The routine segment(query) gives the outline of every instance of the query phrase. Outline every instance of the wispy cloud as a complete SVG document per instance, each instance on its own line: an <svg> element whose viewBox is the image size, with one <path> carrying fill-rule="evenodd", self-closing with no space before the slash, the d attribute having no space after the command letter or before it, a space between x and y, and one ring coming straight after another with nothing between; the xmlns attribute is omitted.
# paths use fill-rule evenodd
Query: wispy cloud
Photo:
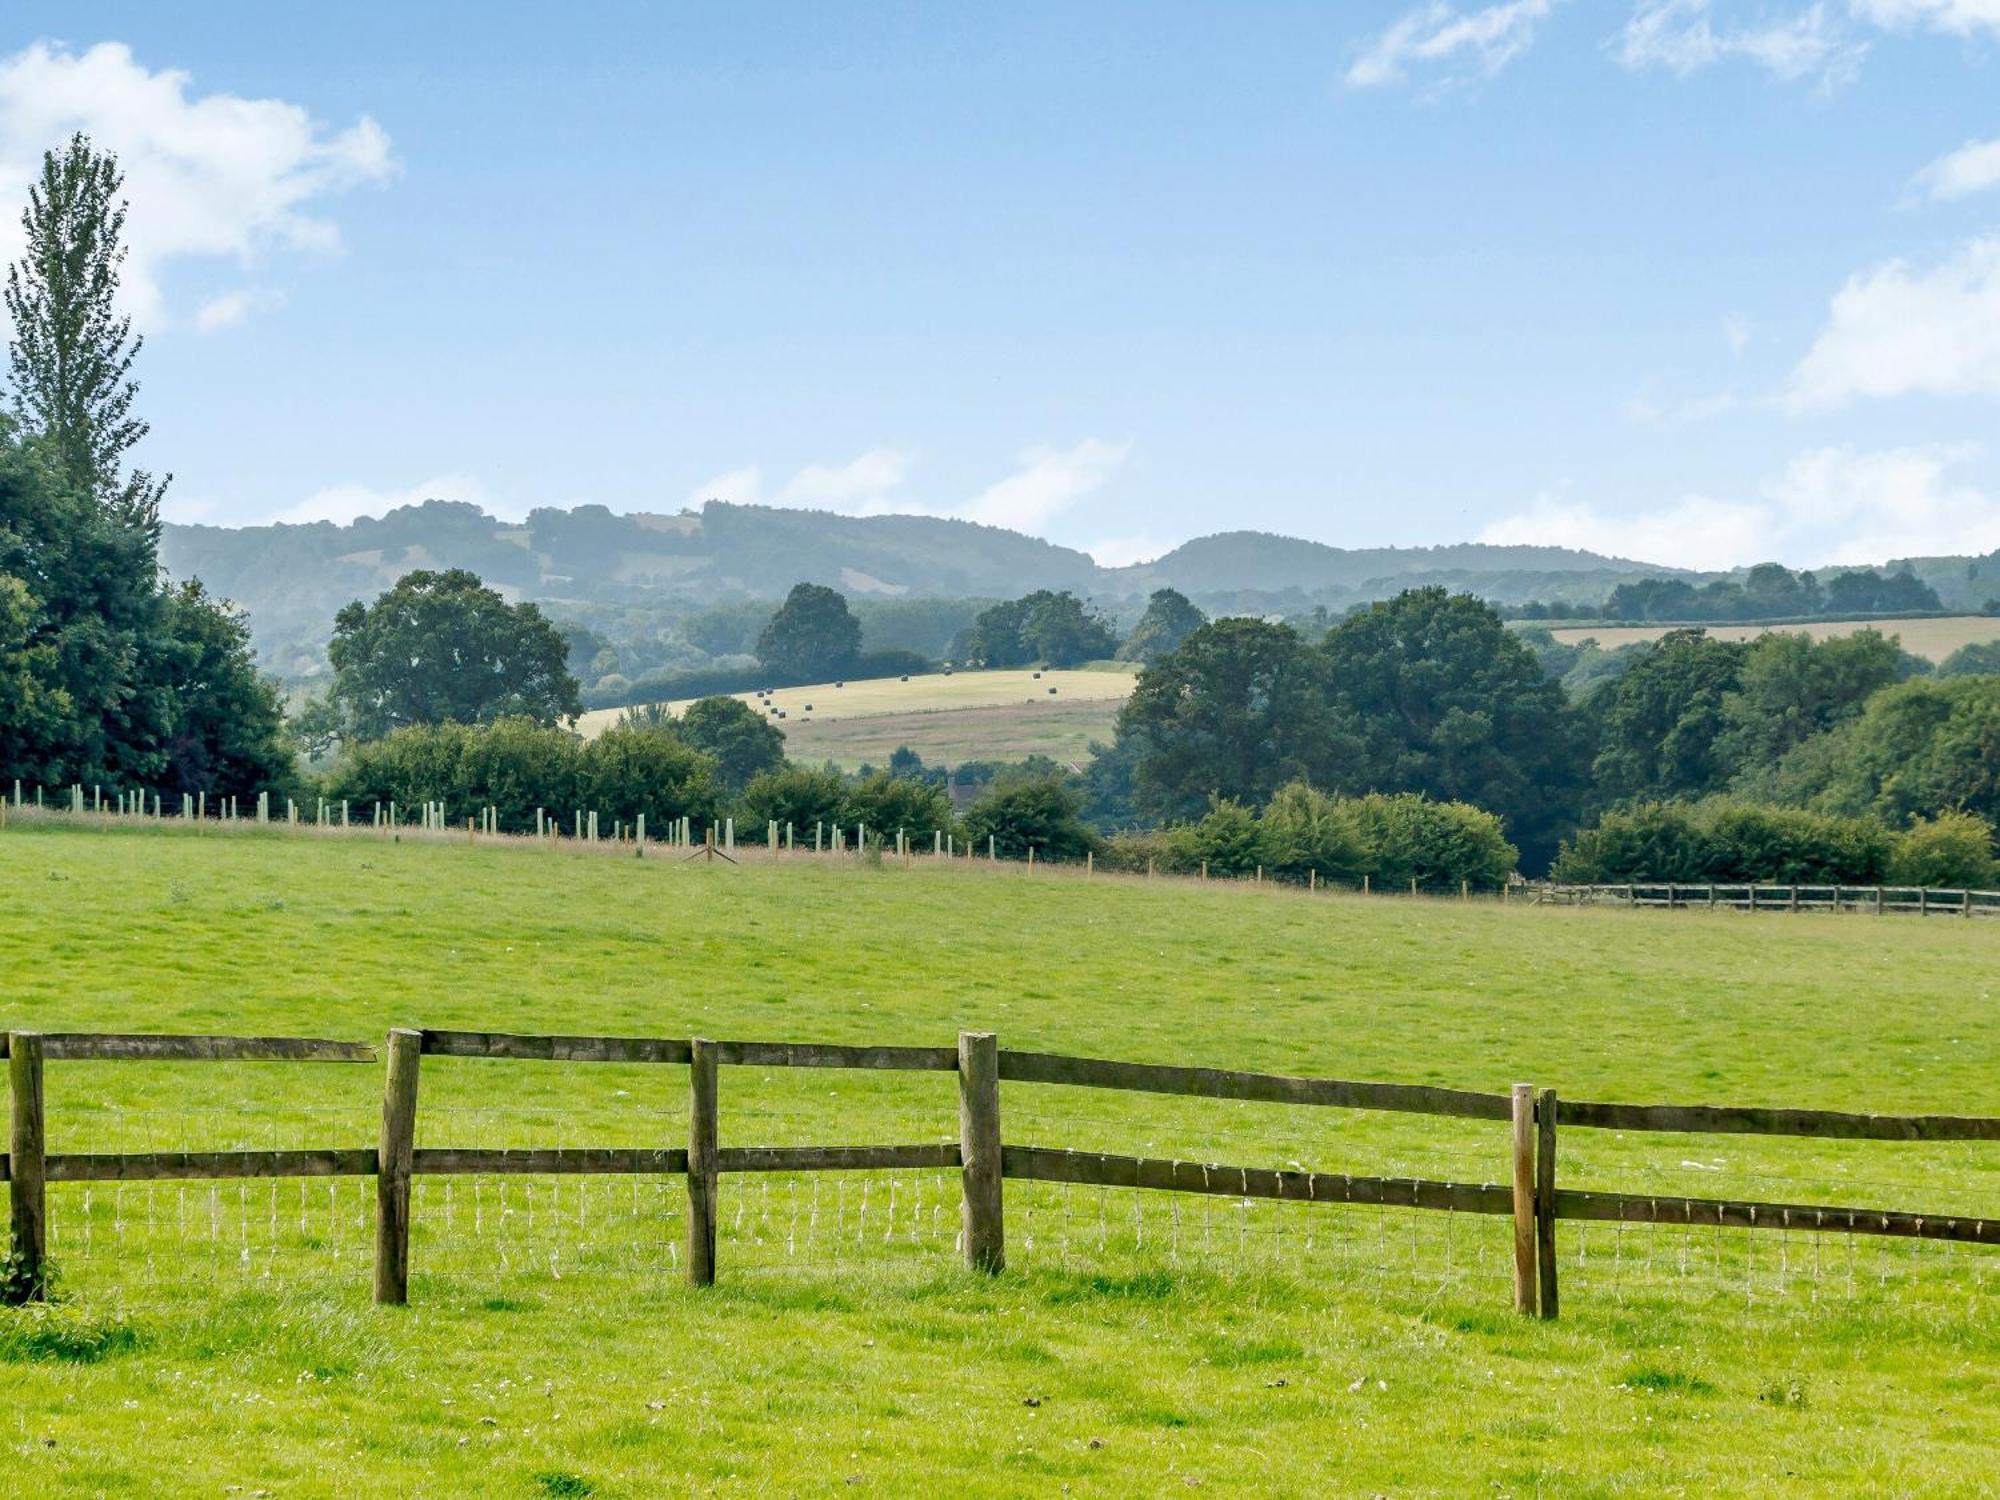
<svg viewBox="0 0 2000 1500"><path fill-rule="evenodd" d="M492 514L504 514L506 510L479 479L461 472L443 473L403 488L379 488L357 483L341 483L325 487L270 519L279 522L297 523L327 521L344 524L362 516L378 517L396 508L433 499L460 501L478 505Z"/></svg>
<svg viewBox="0 0 2000 1500"><path fill-rule="evenodd" d="M1020 452L1015 470L962 502L939 504L907 493L907 483L917 461L914 452L886 447L871 449L845 464L811 464L799 470L774 490L767 490L761 467L753 465L721 473L690 491L690 505L711 499L834 511L847 515L918 514L965 520L1039 533L1049 522L1101 488L1113 477L1129 452L1129 444L1088 438L1068 447L1039 445Z"/></svg>
<svg viewBox="0 0 2000 1500"><path fill-rule="evenodd" d="M1726 61L1744 61L1786 80L1816 78L1828 88L1852 80L1867 52L1867 43L1853 38L1841 19L1817 2L1780 19L1763 19L1748 25L1717 24L1709 0L1641 0L1613 42L1612 54L1621 65L1633 71L1659 69L1684 77Z"/></svg>
<svg viewBox="0 0 2000 1500"><path fill-rule="evenodd" d="M1851 278L1831 299L1828 323L1791 375L1784 402L1795 412L1837 406L1857 397L1889 398L1913 394L2000 397L2000 234L1972 240L1948 259L1924 269L1898 259Z"/></svg>
<svg viewBox="0 0 2000 1500"><path fill-rule="evenodd" d="M1924 29L1945 34L1968 37L1984 33L2000 34L2000 0L1852 0L1855 13L1884 28L1893 30Z"/></svg>
<svg viewBox="0 0 2000 1500"><path fill-rule="evenodd" d="M2000 138L1989 141L1973 141L1937 159L1916 175L1912 185L1934 201L1959 199L2000 186Z"/></svg>
<svg viewBox="0 0 2000 1500"><path fill-rule="evenodd" d="M1933 445L1866 451L1840 445L1801 453L1751 499L1723 499L1697 494L1626 512L1550 496L1538 497L1526 510L1485 527L1481 542L1570 546L1666 565L1709 570L1778 559L1796 565L1861 565L1903 556L1989 550L2000 545L2000 497L1960 478L1956 472L1981 454L1977 445Z"/></svg>
<svg viewBox="0 0 2000 1500"><path fill-rule="evenodd" d="M1429 70L1437 81L1445 84L1494 75L1527 51L1559 0L1511 0L1463 11L1440 0L1413 8L1374 39L1357 55L1344 76L1351 88L1374 88L1403 82L1415 69Z"/></svg>
<svg viewBox="0 0 2000 1500"><path fill-rule="evenodd" d="M329 131L295 103L217 93L194 95L187 72L147 69L120 43L101 43L79 54L45 42L0 59L0 202L23 201L45 150L79 130L118 156L131 206L123 295L135 319L154 326L168 318L160 283L163 266L181 258L225 258L248 265L276 250L322 252L339 247L337 225L313 210L318 201L354 186L385 181L396 170L387 134L366 116L341 131ZM247 292L241 305L220 298L205 327L227 326L260 305ZM20 230L12 215L0 216L0 261L19 255Z"/></svg>

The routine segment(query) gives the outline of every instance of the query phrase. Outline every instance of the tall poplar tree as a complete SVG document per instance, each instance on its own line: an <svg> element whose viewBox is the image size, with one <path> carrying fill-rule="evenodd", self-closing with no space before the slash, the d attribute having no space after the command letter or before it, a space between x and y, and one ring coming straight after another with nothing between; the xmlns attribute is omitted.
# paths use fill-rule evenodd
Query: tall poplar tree
<svg viewBox="0 0 2000 1500"><path fill-rule="evenodd" d="M115 159L77 132L60 151L48 151L22 217L26 245L22 259L9 267L3 299L13 327L9 353L13 405L24 430L41 434L71 485L157 538L159 501L171 476L156 480L144 471L122 472L125 455L150 429L132 413L138 387L129 372L143 344L115 303L126 253L124 235L127 207L119 195L124 179Z"/></svg>

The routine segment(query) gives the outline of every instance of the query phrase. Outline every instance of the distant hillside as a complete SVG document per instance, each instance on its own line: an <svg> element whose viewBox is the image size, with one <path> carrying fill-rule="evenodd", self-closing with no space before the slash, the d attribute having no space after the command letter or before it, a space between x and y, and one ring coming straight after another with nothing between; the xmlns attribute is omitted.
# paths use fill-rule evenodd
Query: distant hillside
<svg viewBox="0 0 2000 1500"><path fill-rule="evenodd" d="M1468 543L1433 547L1345 549L1264 532L1234 531L1193 539L1151 563L1104 572L1112 587L1135 593L1169 585L1186 593L1238 591L1351 591L1411 575L1474 575L1502 580L1514 574L1649 576L1677 571L1565 548Z"/></svg>
<svg viewBox="0 0 2000 1500"><path fill-rule="evenodd" d="M741 659L761 624L760 606L804 579L840 588L861 610L871 649L895 646L940 655L972 601L1015 597L1040 587L1086 594L1128 626L1156 587L1177 587L1210 613L1329 614L1415 586L1436 583L1512 606L1536 600L1596 607L1621 583L1667 576L1716 578L1560 547L1470 545L1348 549L1267 533L1236 530L1195 539L1146 564L1102 569L1085 553L1000 528L924 516L847 517L821 512L709 502L696 512L615 514L604 506L534 510L522 524L503 522L468 504L433 500L341 526L326 522L241 528L166 525L162 559L174 577L195 577L246 609L265 665L291 680L319 674L334 613L349 600L372 597L415 568L467 567L511 597L537 600L610 652L596 674L632 677ZM1985 559L1925 558L1911 563L1952 608L1975 608L2000 592L2000 554ZM920 601L958 601L944 609Z"/></svg>

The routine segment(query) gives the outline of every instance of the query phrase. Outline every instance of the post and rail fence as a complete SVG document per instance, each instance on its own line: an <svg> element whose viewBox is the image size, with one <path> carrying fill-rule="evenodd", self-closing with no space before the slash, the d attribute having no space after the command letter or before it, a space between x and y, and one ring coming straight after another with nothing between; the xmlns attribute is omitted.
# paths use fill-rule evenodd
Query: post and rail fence
<svg viewBox="0 0 2000 1500"><path fill-rule="evenodd" d="M1534 904L1579 905L1607 904L1632 908L1698 908L1760 912L1857 912L1878 915L1893 913L1970 918L2000 916L2000 891L1934 887L1881 885L1642 881L1606 884L1572 884L1551 882L1531 887Z"/></svg>
<svg viewBox="0 0 2000 1500"><path fill-rule="evenodd" d="M533 831L508 832L497 808L486 805L460 820L441 802L351 804L320 799L310 808L290 801L279 810L262 795L249 813L232 798L182 795L178 812L153 793L71 785L54 801L17 781L10 795L0 794L0 829L6 828L9 812L24 818L89 819L106 826L136 822L165 827L423 839L427 842L570 849L644 856L652 849L680 859L736 862L754 846L772 860L891 852L901 864L1002 864L997 844L936 832L927 852L904 830L820 822L808 828L768 821L759 846L739 845L733 818L699 826L687 817L672 818L649 840L647 816L602 822L597 812L577 808L568 827L554 810L536 809ZM1647 881L1589 884L1514 878L1492 889L1475 890L1465 881L1406 887L1410 897L1500 900L1503 904L1781 912L1848 912L1972 918L2000 916L2000 890L1894 885ZM1402 896L1404 886L1363 879L1355 886L1309 874L1304 881L1269 878L1261 865L1229 882L1316 893ZM1010 849L1004 862L1091 875L1116 873L1087 852L1083 860L1053 860L1030 845L1018 861ZM1207 862L1171 877L1206 886L1212 879ZM1157 874L1150 858L1143 873L1149 880Z"/></svg>
<svg viewBox="0 0 2000 1500"><path fill-rule="evenodd" d="M1819 1109L1559 1101L1555 1089L1518 1083L1507 1093L1116 1061L1003 1049L992 1032L961 1032L956 1047L860 1045L394 1029L383 1046L313 1038L22 1032L0 1034L9 1065L11 1130L4 1168L11 1208L10 1295L21 1301L47 1296L48 1184L256 1178L375 1177L374 1301L397 1305L409 1299L412 1180L429 1174L682 1174L687 1194L685 1278L696 1287L714 1281L720 1178L740 1173L959 1169L962 1187L960 1249L969 1268L995 1274L1005 1267L1004 1181L1076 1184L1324 1205L1366 1205L1511 1216L1515 1309L1550 1319L1558 1314L1557 1221L1570 1220L1820 1231L2000 1246L2000 1220L1905 1209L1642 1195L1561 1187L1557 1174L1558 1127L1641 1132L1748 1134L1877 1141L2000 1142L2000 1117L1855 1114ZM1506 1170L1478 1183L1136 1157L1007 1142L1002 1131L1001 1084L1063 1086L1175 1096L1438 1116L1508 1126ZM48 1152L44 1066L79 1061L150 1062L386 1063L379 1139L373 1148L69 1153ZM415 1146L423 1058L524 1062L658 1064L689 1069L690 1103L687 1149L604 1147L484 1148ZM720 1142L719 1070L741 1067L953 1072L959 1084L958 1140L911 1144L723 1146Z"/></svg>

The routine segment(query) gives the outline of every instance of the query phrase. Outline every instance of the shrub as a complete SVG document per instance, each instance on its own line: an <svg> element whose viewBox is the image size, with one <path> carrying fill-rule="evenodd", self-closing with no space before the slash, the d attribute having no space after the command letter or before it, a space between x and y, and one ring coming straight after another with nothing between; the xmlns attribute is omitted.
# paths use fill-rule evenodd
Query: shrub
<svg viewBox="0 0 2000 1500"><path fill-rule="evenodd" d="M1456 889L1462 881L1477 889L1493 889L1505 884L1518 863L1518 851L1506 838L1497 816L1466 803L1434 801L1415 793L1371 794L1348 802L1366 855L1366 871L1382 886L1404 886L1414 879L1421 889Z"/></svg>
<svg viewBox="0 0 2000 1500"><path fill-rule="evenodd" d="M983 852L990 837L998 854L1012 858L1024 858L1031 846L1039 859L1079 859L1095 847L1095 835L1080 818L1082 796L1057 777L1025 777L998 782L969 808L964 819L966 837L976 851Z"/></svg>
<svg viewBox="0 0 2000 1500"><path fill-rule="evenodd" d="M684 815L697 824L718 820L721 796L713 759L691 748L669 733L621 727L606 731L584 748L581 781L581 805L606 819L630 821L642 813L659 828Z"/></svg>
<svg viewBox="0 0 2000 1500"><path fill-rule="evenodd" d="M1989 888L1995 883L1994 826L1973 813L1943 813L1933 819L1917 818L1910 829L1897 837L1888 868L1888 879L1910 885L1967 888Z"/></svg>
<svg viewBox="0 0 2000 1500"><path fill-rule="evenodd" d="M1298 781L1279 788L1262 815L1260 833L1260 861L1274 873L1303 881L1314 872L1320 880L1358 884L1367 864L1367 854L1351 805Z"/></svg>
<svg viewBox="0 0 2000 1500"><path fill-rule="evenodd" d="M847 788L842 821L860 823L892 840L898 828L911 840L929 844L935 832L955 834L958 826L948 793L940 786L878 772Z"/></svg>
<svg viewBox="0 0 2000 1500"><path fill-rule="evenodd" d="M1692 883L1709 880L1711 850L1705 830L1699 826L1689 803L1648 803L1605 814L1595 826L1580 830L1565 841L1550 871L1554 880L1582 884L1618 883L1636 879Z"/></svg>
<svg viewBox="0 0 2000 1500"><path fill-rule="evenodd" d="M838 771L790 765L752 777L740 798L736 815L739 827L761 842L773 820L778 826L781 839L788 823L809 841L814 824L843 822L848 788Z"/></svg>
<svg viewBox="0 0 2000 1500"><path fill-rule="evenodd" d="M1192 872L1205 866L1212 875L1236 875L1249 873L1261 863L1260 828L1254 812L1239 802L1218 798L1200 820L1168 829L1166 843L1176 869Z"/></svg>
<svg viewBox="0 0 2000 1500"><path fill-rule="evenodd" d="M1582 830L1567 840L1551 871L1556 879L1581 883L1612 883L1636 881L1821 883L1872 884L1882 880L1891 855L1893 835L1873 818L1844 817L1715 798L1693 803L1651 803L1605 815L1595 827Z"/></svg>

